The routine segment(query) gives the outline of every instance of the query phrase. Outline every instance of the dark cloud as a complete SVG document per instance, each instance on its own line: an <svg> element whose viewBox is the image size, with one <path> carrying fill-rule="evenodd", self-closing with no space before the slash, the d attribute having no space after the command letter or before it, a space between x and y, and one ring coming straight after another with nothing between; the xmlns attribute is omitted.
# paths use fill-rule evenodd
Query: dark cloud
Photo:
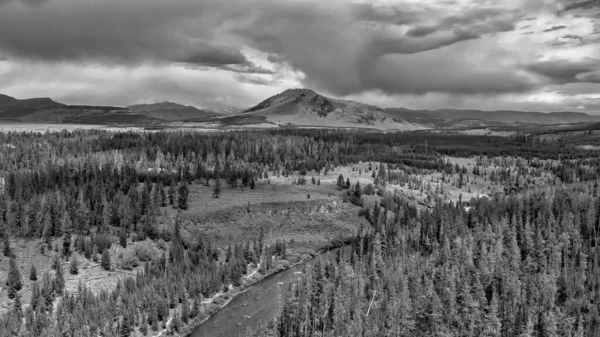
<svg viewBox="0 0 600 337"><path fill-rule="evenodd" d="M51 0L0 0L0 5L4 5L10 3L18 3L18 2L31 6L37 6L42 5L46 3Z"/></svg>
<svg viewBox="0 0 600 337"><path fill-rule="evenodd" d="M440 27L434 26L418 26L408 30L406 34L409 36L416 37L423 37L434 33L438 31Z"/></svg>
<svg viewBox="0 0 600 337"><path fill-rule="evenodd" d="M600 60L588 58L578 61L576 61L561 59L542 61L530 64L526 66L526 69L532 72L550 79L556 83L589 82L593 82L594 76L588 74L592 74L600 69Z"/></svg>
<svg viewBox="0 0 600 337"><path fill-rule="evenodd" d="M475 51L468 48L463 44L454 45L448 48L435 50L425 54L405 55L389 55L378 64L376 70L377 78L373 86L381 89L385 92L390 94L400 92L414 94L422 94L430 92L439 92L455 94L494 94L518 92L523 92L534 88L534 84L525 76L505 69L492 67L488 69L471 67L469 61Z"/></svg>
<svg viewBox="0 0 600 337"><path fill-rule="evenodd" d="M357 20L369 22L403 25L413 23L419 20L422 14L419 12L411 10L405 6L379 6L373 3L360 3L351 5L352 16Z"/></svg>
<svg viewBox="0 0 600 337"><path fill-rule="evenodd" d="M258 76L252 75L243 74L239 74L235 76L237 80L242 83L246 83L251 84L265 86L271 86L279 83L279 81L278 80L266 79Z"/></svg>
<svg viewBox="0 0 600 337"><path fill-rule="evenodd" d="M600 83L600 69L595 71L579 74L575 77L579 80L583 82L594 83Z"/></svg>
<svg viewBox="0 0 600 337"><path fill-rule="evenodd" d="M510 16L502 17L507 14L505 10L501 10L493 8L482 8L463 12L461 15L452 15L444 18L438 23L434 25L422 25L411 28L407 31L407 35L414 37L424 37L439 31L444 31L459 28L465 30L469 30L478 35L500 32L511 31L515 29L514 18Z"/></svg>
<svg viewBox="0 0 600 337"><path fill-rule="evenodd" d="M392 5L357 4L343 1L323 2L260 0L229 1L209 0L178 0L177 5L165 0L102 0L92 1L70 0L53 0L35 9L21 4L7 5L0 10L0 49L13 59L53 62L116 64L129 66L155 62L183 64L187 67L202 70L209 67L228 71L241 82L268 85L263 75L275 75L273 71L254 64L240 50L245 46L264 52L275 67L289 67L305 75L302 84L340 96L371 91L380 91L390 94L423 94L428 93L479 94L523 92L532 89L531 76L514 67L513 56L500 60L495 59L500 50L494 41L485 43L486 35L514 30L516 22L525 16L523 11L498 7L495 1L486 1L471 9L446 14L438 7L429 8L426 4L410 5ZM172 83L167 92L184 89ZM570 80L587 73L592 70L575 73ZM481 59L482 52L495 54ZM542 74L534 65L530 72ZM157 88L144 85L149 91L156 92Z"/></svg>
<svg viewBox="0 0 600 337"><path fill-rule="evenodd" d="M230 65L226 65L219 68L233 72L235 73L246 74L274 74L274 71L257 65L251 61L246 61L240 64Z"/></svg>
<svg viewBox="0 0 600 337"><path fill-rule="evenodd" d="M543 30L543 32L550 32L560 30L567 28L567 27L563 25L558 25L560 26L554 26L550 28Z"/></svg>
<svg viewBox="0 0 600 337"><path fill-rule="evenodd" d="M26 59L54 61L90 61L122 64L148 62L186 62L211 65L238 64L246 61L245 57L233 46L216 42L213 32L218 26L211 18L203 18L199 26L195 20L201 18L203 12L217 9L219 5L210 0L196 3L191 1L182 1L175 5L157 0L137 1L123 1L109 0L95 1L53 0L38 8L33 9L17 4L3 7L0 13L0 48L10 55ZM28 0L30 4L43 2L38 0Z"/></svg>
<svg viewBox="0 0 600 337"><path fill-rule="evenodd" d="M518 91L530 87L526 79L511 75L511 69L483 71L478 75L479 70L467 62L468 56L454 59L451 66L456 69L456 73L441 71L423 75L432 68L443 68L448 57L446 48L466 41L478 39L480 35L514 29L509 12L492 9L480 9L467 12L461 16L441 17L440 29L428 34L414 32L404 35L388 30L376 29L370 30L356 23L355 10L344 11L338 7L332 9L324 5L306 6L302 4L285 3L287 4L260 9L251 20L238 20L245 23L235 27L235 32L246 39L248 45L268 53L278 55L291 67L305 74L303 85L340 96L358 93L369 90L380 90L391 93L458 92L476 92L478 87L483 92L495 92ZM403 55L413 55L412 64L400 62L385 63L389 66L382 71L380 65L383 59L390 58L404 59ZM476 75L480 79L470 84L469 76L461 76L460 72ZM416 83L414 77L428 78L429 84L420 81ZM390 79L391 74L396 74L400 77L396 80ZM433 52L436 57L422 57ZM487 78L491 80L485 85L481 84ZM509 83L499 83L506 79Z"/></svg>
<svg viewBox="0 0 600 337"><path fill-rule="evenodd" d="M584 1L572 3L564 7L564 11L567 11L579 9L590 9L596 7L600 7L600 1L598 0L586 0L588 1Z"/></svg>
<svg viewBox="0 0 600 337"><path fill-rule="evenodd" d="M224 65L241 64L247 61L245 56L238 50L227 47L219 47L212 45L204 45L198 49L198 51L179 60L180 62L203 65L217 65L219 66Z"/></svg>

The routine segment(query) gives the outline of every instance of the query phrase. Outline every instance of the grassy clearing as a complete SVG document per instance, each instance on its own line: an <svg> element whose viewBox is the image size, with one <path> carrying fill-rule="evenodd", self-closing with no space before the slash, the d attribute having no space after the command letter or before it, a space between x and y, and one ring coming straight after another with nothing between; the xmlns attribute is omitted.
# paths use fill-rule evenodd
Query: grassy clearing
<svg viewBox="0 0 600 337"><path fill-rule="evenodd" d="M133 275L140 267L129 270L124 270L117 267L119 250L125 250L114 245L110 252L114 266L112 271L106 271L101 268L100 264L87 259L76 252L72 252L79 262L79 272L76 276L69 273L69 261L61 258L61 263L65 280L65 292L76 292L80 282L93 292L97 293L104 289L109 290L114 288L120 278ZM39 240L23 239L11 240L11 247L16 259L22 278L23 287L20 293L23 306L29 305L31 298L31 292L33 281L29 281L30 269L33 264L37 271L37 282L41 285L44 273L50 273L53 277L55 272L51 268L53 259L56 254L61 254L52 249L45 249L42 255L41 248L42 244ZM13 301L8 298L8 293L4 283L8 274L9 266L9 258L3 256L0 260L0 302L0 315L12 308ZM58 239L53 241L52 245L62 249L62 240Z"/></svg>

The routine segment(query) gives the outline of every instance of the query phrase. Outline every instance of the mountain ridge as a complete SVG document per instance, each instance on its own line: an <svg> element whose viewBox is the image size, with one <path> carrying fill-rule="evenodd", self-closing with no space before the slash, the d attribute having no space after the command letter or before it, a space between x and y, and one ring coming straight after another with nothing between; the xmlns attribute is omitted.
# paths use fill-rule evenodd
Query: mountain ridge
<svg viewBox="0 0 600 337"><path fill-rule="evenodd" d="M152 118L168 121L174 121L198 119L204 119L220 115L214 111L210 110L199 109L190 105L185 106L174 102L164 101L164 102L149 104L140 104L132 105L127 107L130 111L136 113Z"/></svg>
<svg viewBox="0 0 600 337"><path fill-rule="evenodd" d="M583 112L565 111L546 112L507 110L444 109L430 110L413 110L405 108L384 108L355 101L333 98L318 93L310 89L296 88L285 90L262 101L247 109L225 109L221 110L203 109L167 101L156 103L137 104L126 107L71 105L56 102L49 98L17 99L7 95L0 94L0 120L39 123L122 124L149 124L177 122L206 122L224 125L248 125L350 128L371 128L389 130L408 130L469 127L521 124L567 124L600 121L600 116L592 115Z"/></svg>

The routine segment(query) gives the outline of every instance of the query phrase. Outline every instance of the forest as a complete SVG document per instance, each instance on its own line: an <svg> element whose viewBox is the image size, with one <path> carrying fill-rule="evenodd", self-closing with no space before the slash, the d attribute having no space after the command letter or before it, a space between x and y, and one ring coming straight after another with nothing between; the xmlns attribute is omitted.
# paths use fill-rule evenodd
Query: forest
<svg viewBox="0 0 600 337"><path fill-rule="evenodd" d="M270 239L262 229L255 236L235 238L226 246L205 235L190 235L188 212L197 186L218 203L221 193L249 190L273 183L296 185L322 185L338 202L350 205L343 209L367 220L352 235L351 248L304 270L301 280L291 286L275 318L246 331L245 336L595 336L600 334L600 259L596 247L600 234L599 176L600 151L580 148L577 143L551 141L526 135L505 137L464 135L452 133L388 133L333 130L288 130L281 131L171 132L116 132L84 130L43 133L12 132L0 134L0 235L6 271L0 270L1 296L5 297L6 310L0 310L0 336L151 336L163 332L184 335L186 326L215 312L202 306L208 299L244 284L251 270L266 275L280 270L278 261L287 260L292 242ZM77 287L66 287L66 279L81 274L83 262L90 262L109 273L129 272L105 289L90 289L81 280ZM461 199L474 181L499 191L485 198ZM406 187L428 197L426 207L398 191ZM24 254L16 248L20 242L34 243L35 253ZM444 189L461 192L460 199L443 200ZM34 254L47 258L43 271L31 261ZM349 173L331 176L343 167ZM128 248L136 254L120 256Z"/></svg>

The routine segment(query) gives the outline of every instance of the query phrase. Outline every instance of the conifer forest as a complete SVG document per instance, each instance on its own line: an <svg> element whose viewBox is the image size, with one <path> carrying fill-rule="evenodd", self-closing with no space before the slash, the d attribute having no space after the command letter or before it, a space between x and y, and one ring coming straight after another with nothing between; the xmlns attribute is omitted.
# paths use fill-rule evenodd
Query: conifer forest
<svg viewBox="0 0 600 337"><path fill-rule="evenodd" d="M121 131L79 130L55 132L2 132L0 141L0 336L59 336L63 337L130 336L331 337L470 336L509 337L600 336L600 148L594 134L573 132L558 138L535 132L502 136L465 134L453 132L390 132L292 128L280 130L199 132L187 131ZM283 279L258 299L247 296L279 274Z"/></svg>

